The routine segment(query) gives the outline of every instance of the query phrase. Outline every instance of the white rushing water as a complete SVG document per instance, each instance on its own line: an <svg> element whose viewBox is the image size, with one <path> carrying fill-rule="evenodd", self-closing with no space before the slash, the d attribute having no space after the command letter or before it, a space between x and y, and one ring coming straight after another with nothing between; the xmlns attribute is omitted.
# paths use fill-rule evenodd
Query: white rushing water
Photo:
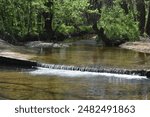
<svg viewBox="0 0 150 117"><path fill-rule="evenodd" d="M36 75L41 75L54 76L69 77L73 78L74 77L89 77L87 78L92 77L98 76L113 77L119 78L132 79L147 79L147 77L145 76L131 75L121 74L105 73L88 72L84 71L86 72L78 71L66 70L56 69L52 69L39 67L37 70L29 72L31 73L29 74Z"/></svg>

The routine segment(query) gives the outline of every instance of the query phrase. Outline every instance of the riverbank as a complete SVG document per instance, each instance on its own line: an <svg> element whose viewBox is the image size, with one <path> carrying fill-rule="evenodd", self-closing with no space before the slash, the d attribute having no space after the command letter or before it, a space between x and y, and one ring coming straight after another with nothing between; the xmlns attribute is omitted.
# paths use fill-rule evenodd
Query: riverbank
<svg viewBox="0 0 150 117"><path fill-rule="evenodd" d="M26 50L37 50L37 53L33 53L33 56L35 56L32 60L37 61L37 65L42 65L42 67L43 68L51 68L50 64L54 64L54 68L52 69L59 69L70 70L81 71L96 72L100 72L124 74L138 74L144 76L150 76L148 58L144 58L143 55L139 55L138 53L114 47L103 47L99 46L95 39L87 40L83 40L82 38L82 40L72 43L71 47L67 48L67 49L63 47L56 48L51 45L53 43L48 43L37 41L39 42L31 42L27 44ZM21 60L19 59L26 58L25 55L30 56L30 55L29 51L23 54L21 49L23 49L26 47L22 46L16 46L12 45L13 48L20 48L20 51L13 51L10 47L10 51L6 52L6 48L2 50L1 51L0 56L1 60L1 64L4 66L17 66L22 68L27 67L32 68L32 66L39 67L41 67L41 66L31 65L32 61L31 62L27 60ZM47 63L46 66L43 67L43 63ZM26 62L30 64L25 65ZM135 57L137 59L131 59ZM130 68L132 72L130 72ZM4 42L3 45L5 44ZM18 53L13 53L16 52ZM2 62L5 61L4 63Z"/></svg>
<svg viewBox="0 0 150 117"><path fill-rule="evenodd" d="M28 42L22 46L16 46L6 42L0 39L0 56L15 58L27 60L34 58L31 51L37 51L37 47L38 48L65 48L71 46L73 44L78 45L82 44L91 46L92 45L94 46L99 45L96 41L96 36L94 35L91 36L93 37L89 37L89 40L85 40L84 36L83 38L79 40L80 39L74 39L69 42L55 43L51 43L39 41L34 41ZM122 48L135 51L137 52L146 53L150 54L150 39L141 38L140 41L132 42L127 42L119 46ZM20 51L23 51L27 54L25 54ZM35 53L37 52L32 52ZM33 49L31 49L32 47ZM36 49L34 49L35 47Z"/></svg>
<svg viewBox="0 0 150 117"><path fill-rule="evenodd" d="M28 51L27 49L22 46L16 46L6 42L6 41L0 39L0 56L2 57L15 58L16 60L16 58L20 60L29 60L35 57L31 54L31 52L27 54L25 54L22 52L20 51L25 51L23 50Z"/></svg>
<svg viewBox="0 0 150 117"><path fill-rule="evenodd" d="M142 39L139 41L131 42L127 42L119 46L122 48L131 50L139 52L146 53L150 54L150 39L146 38L148 39Z"/></svg>

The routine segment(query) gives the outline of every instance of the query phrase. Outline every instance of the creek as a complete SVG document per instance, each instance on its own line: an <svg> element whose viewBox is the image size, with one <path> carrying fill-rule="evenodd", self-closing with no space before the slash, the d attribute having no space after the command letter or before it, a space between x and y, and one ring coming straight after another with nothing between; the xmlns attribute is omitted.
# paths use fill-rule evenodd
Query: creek
<svg viewBox="0 0 150 117"><path fill-rule="evenodd" d="M40 67L36 70L16 69L5 69L1 68L0 79L0 99L141 99L145 100L146 99L150 99L150 79L147 79L146 77L134 75L122 75L106 73L99 73L87 72L68 70L55 69L45 68ZM32 53L34 57L32 60L37 61L42 63L53 64L66 65L96 67L102 66L106 67L117 68L131 68L150 69L150 55L148 54L140 53L132 51L119 48L107 47L103 47L93 44L76 43L71 46L67 48L50 48L46 49L42 48L38 49ZM27 54L26 52L22 51L22 53Z"/></svg>

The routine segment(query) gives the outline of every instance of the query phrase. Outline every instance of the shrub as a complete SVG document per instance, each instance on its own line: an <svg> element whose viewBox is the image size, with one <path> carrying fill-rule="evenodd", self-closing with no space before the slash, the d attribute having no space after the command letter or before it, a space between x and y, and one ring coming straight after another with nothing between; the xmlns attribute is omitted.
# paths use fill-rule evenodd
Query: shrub
<svg viewBox="0 0 150 117"><path fill-rule="evenodd" d="M58 32L60 32L66 35L68 35L75 32L77 30L73 27L75 26L68 26L64 24L61 24L58 29Z"/></svg>
<svg viewBox="0 0 150 117"><path fill-rule="evenodd" d="M101 26L104 30L104 32L107 37L107 38L112 39L128 39L132 41L136 40L140 37L139 36L138 22L134 21L134 17L133 17L132 13L125 14L125 12L121 7L118 0L114 1L114 2L113 6L108 8L107 6L106 8L106 6L102 8L101 18L98 23L99 29Z"/></svg>

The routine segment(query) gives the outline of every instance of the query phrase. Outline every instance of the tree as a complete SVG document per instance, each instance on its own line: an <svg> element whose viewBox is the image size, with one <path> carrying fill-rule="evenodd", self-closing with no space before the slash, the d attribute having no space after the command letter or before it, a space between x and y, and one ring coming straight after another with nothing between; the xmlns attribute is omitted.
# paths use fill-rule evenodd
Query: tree
<svg viewBox="0 0 150 117"><path fill-rule="evenodd" d="M145 1L143 0L136 0L136 4L138 13L138 18L137 16L139 23L139 27L141 35L143 34L145 29L146 15L146 13L145 9L146 11L145 6Z"/></svg>
<svg viewBox="0 0 150 117"><path fill-rule="evenodd" d="M100 7L98 11L99 11L99 19L94 22L93 24L93 28L98 35L99 39L100 40L102 41L104 45L109 46L117 46L122 43L128 40L133 40L138 39L139 33L137 25L139 24L134 20L134 18L133 13L129 10L128 5L126 1L116 0L108 0L106 1L101 1L100 4L102 5L99 5Z"/></svg>
<svg viewBox="0 0 150 117"><path fill-rule="evenodd" d="M84 23L86 19L84 17L84 12L86 11L89 4L88 5L88 0L62 0L64 1L60 0L56 0L58 1L55 1L54 8L54 18L53 27L54 27L56 31L63 32L65 34L67 34L75 31L79 31L80 29L79 27L84 24Z"/></svg>
<svg viewBox="0 0 150 117"><path fill-rule="evenodd" d="M38 35L40 30L38 29L42 29L43 25L43 20L40 20L37 18L38 14L39 7L37 7L37 1L35 0L17 0L19 1L13 0L0 0L1 8L0 6L1 11L0 13L1 15L0 22L3 28L1 30L1 34L3 37L4 38L8 40L8 41L14 39L18 38L21 39L27 35ZM40 4L44 2L41 2L39 0L38 5Z"/></svg>
<svg viewBox="0 0 150 117"><path fill-rule="evenodd" d="M149 4L149 11L148 16L146 29L146 33L150 36L150 1Z"/></svg>
<svg viewBox="0 0 150 117"><path fill-rule="evenodd" d="M50 41L56 39L59 35L64 33L66 31L61 29L65 28L70 31L70 27L75 30L79 29L79 26L83 24L84 20L83 13L86 8L88 5L88 0L81 0L83 1L77 0L17 0L19 1L13 0L0 0L0 6L1 4L0 11L0 26L1 24L0 30L0 34L3 38L8 39L8 35L10 40L13 38L20 38L18 39L28 38L32 40L32 38L44 38Z"/></svg>
<svg viewBox="0 0 150 117"><path fill-rule="evenodd" d="M101 16L101 20L99 22L99 27L104 29L104 32L107 38L106 39L102 39L105 44L108 45L118 45L128 40L135 40L139 35L138 27L138 23L134 21L134 17L133 17L132 13L129 12L127 15L127 13L120 5L120 1L114 1L114 3L112 7L111 8L105 7L103 7Z"/></svg>
<svg viewBox="0 0 150 117"><path fill-rule="evenodd" d="M44 4L45 7L47 7L47 10L44 10L42 13L42 15L44 19L44 31L45 33L43 34L48 35L46 36L47 40L52 40L54 36L54 33L52 25L53 21L54 17L53 19L54 15L53 9L54 1L52 0L47 0Z"/></svg>

